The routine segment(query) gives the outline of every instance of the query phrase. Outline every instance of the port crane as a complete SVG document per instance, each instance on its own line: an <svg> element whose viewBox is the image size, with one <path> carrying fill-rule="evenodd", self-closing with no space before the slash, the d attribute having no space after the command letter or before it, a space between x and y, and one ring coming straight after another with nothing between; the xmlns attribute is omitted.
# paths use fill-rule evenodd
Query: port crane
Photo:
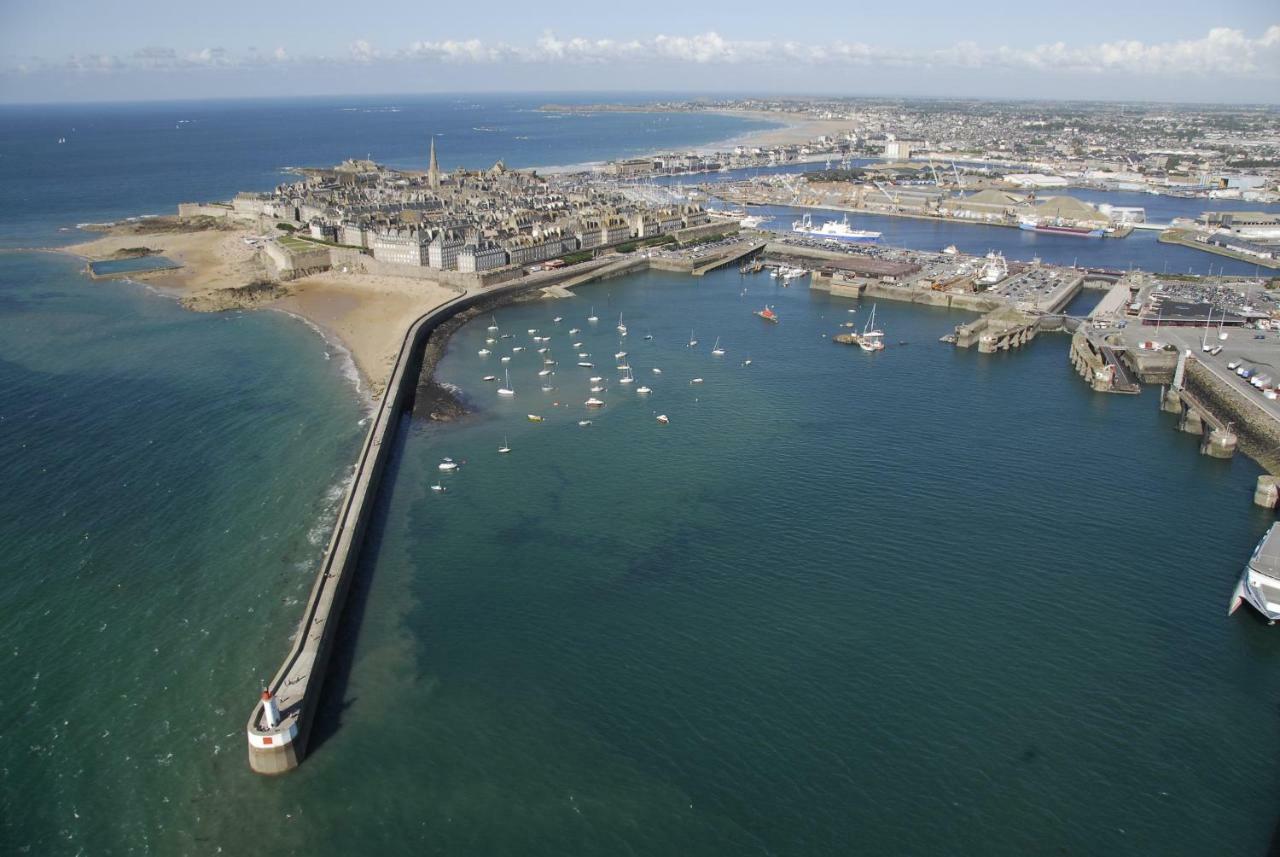
<svg viewBox="0 0 1280 857"><path fill-rule="evenodd" d="M873 183L878 190L888 199L890 203L896 205L899 203L899 199L888 192L882 182L878 181L873 181Z"/></svg>
<svg viewBox="0 0 1280 857"><path fill-rule="evenodd" d="M929 167L933 175L936 187L942 188L943 184L938 174L932 157L929 158Z"/></svg>

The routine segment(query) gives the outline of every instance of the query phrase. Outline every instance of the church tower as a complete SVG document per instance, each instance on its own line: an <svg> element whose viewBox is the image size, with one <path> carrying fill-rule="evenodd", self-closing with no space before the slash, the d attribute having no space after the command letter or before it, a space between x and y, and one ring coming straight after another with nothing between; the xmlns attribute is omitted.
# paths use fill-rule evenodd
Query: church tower
<svg viewBox="0 0 1280 857"><path fill-rule="evenodd" d="M434 136L431 138L429 164L427 176L429 185L432 189L438 189L440 185L440 172L436 154Z"/></svg>

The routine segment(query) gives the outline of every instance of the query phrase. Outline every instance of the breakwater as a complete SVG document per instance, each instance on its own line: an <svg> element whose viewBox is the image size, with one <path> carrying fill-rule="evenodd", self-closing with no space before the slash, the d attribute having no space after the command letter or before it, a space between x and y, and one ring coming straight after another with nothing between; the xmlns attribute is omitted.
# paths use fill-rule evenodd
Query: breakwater
<svg viewBox="0 0 1280 857"><path fill-rule="evenodd" d="M584 273L549 272L513 283L465 293L429 311L415 321L405 333L384 394L356 462L354 473L315 581L310 592L289 653L252 710L246 726L249 766L259 774L280 774L295 768L304 758L351 582L401 415L412 406L428 338L443 322L468 309L553 285L575 285L625 273L645 265L645 259L631 259L596 266Z"/></svg>

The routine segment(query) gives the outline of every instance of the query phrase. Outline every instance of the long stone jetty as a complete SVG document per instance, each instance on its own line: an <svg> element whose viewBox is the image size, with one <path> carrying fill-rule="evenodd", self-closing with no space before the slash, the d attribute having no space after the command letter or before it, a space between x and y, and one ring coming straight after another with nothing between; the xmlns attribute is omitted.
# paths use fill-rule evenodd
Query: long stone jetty
<svg viewBox="0 0 1280 857"><path fill-rule="evenodd" d="M391 454L402 413L408 407L419 376L426 339L445 320L480 303L557 284L576 285L621 271L622 265L613 260L597 260L567 269L527 277L517 282L467 292L435 308L417 319L406 332L383 396L356 463L355 472L286 659L261 695L246 724L250 769L261 774L279 774L294 769L304 758L346 599L387 462ZM625 260L629 269L644 260Z"/></svg>

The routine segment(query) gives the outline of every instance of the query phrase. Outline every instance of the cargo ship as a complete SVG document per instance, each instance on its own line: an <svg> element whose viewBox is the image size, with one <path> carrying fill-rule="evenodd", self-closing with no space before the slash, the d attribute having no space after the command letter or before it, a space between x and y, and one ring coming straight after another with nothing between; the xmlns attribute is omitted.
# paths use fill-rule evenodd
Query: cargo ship
<svg viewBox="0 0 1280 857"><path fill-rule="evenodd" d="M810 213L805 213L799 220L793 221L792 231L798 233L821 239L845 242L873 242L881 239L882 233L876 231L854 230L849 226L847 214L842 221L829 220L818 226L814 226Z"/></svg>
<svg viewBox="0 0 1280 857"><path fill-rule="evenodd" d="M1099 238L1104 236L1104 229L1100 227L1081 227L1052 223L1043 223L1039 221L1027 219L1019 222L1020 229L1039 233L1072 236L1076 237Z"/></svg>
<svg viewBox="0 0 1280 857"><path fill-rule="evenodd" d="M779 323L779 319L771 307L766 306L762 309L754 312L755 315L765 320L775 324Z"/></svg>

